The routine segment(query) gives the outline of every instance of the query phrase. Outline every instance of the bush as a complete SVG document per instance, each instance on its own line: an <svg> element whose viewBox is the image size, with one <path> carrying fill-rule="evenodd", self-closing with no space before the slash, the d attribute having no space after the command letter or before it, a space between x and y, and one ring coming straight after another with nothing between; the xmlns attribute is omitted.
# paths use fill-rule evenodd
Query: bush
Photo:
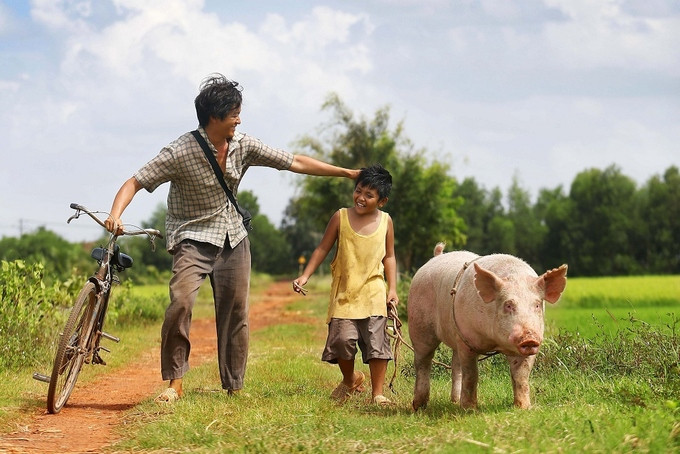
<svg viewBox="0 0 680 454"><path fill-rule="evenodd" d="M68 311L62 310L70 306L77 291L72 280L65 282L52 281L50 285L45 284L44 267L41 263L27 264L20 260L11 262L2 261L0 265L0 368L9 368L25 365L38 364L44 358L52 354L52 343L59 329L65 321Z"/></svg>
<svg viewBox="0 0 680 454"><path fill-rule="evenodd" d="M612 336L603 329L591 339L583 338L579 334L567 331L545 341L541 348L540 357L536 364L536 370L543 371L564 370L571 372L596 373L602 377L625 376L635 377L646 383L651 390L660 395L668 397L680 395L680 333L678 329L680 321L675 314L669 313L670 322L662 326L653 326L630 315L628 321L630 326L619 330Z"/></svg>
<svg viewBox="0 0 680 454"><path fill-rule="evenodd" d="M132 290L133 286L129 280L113 290L105 323L119 326L124 325L139 325L160 320L164 317L165 309L168 303L168 299L166 295L160 294L149 296L136 295Z"/></svg>
<svg viewBox="0 0 680 454"><path fill-rule="evenodd" d="M51 362L59 333L69 315L72 305L86 278L82 276L76 276L66 281L57 281L53 275L46 276L45 267L40 263L26 263L20 260L0 262L0 369L8 369L42 364ZM113 291L106 322L113 325L138 325L163 319L168 296L160 295L147 296L134 295L131 281L127 281Z"/></svg>

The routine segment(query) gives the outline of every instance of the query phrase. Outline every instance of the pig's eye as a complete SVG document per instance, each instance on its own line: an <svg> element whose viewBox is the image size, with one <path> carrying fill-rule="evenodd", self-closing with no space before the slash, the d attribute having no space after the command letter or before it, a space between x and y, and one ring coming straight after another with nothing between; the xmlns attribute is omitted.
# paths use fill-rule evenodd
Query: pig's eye
<svg viewBox="0 0 680 454"><path fill-rule="evenodd" d="M534 306L536 311L541 312L543 308L543 304L542 301L536 301Z"/></svg>
<svg viewBox="0 0 680 454"><path fill-rule="evenodd" d="M504 303L504 312L507 313L511 314L516 312L517 307L515 302L511 300L509 300Z"/></svg>

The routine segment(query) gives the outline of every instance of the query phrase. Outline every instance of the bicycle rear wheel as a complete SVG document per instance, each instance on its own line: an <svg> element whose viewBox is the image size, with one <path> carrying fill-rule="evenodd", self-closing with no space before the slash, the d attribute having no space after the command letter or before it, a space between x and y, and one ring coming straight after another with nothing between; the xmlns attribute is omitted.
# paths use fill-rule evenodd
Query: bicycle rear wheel
<svg viewBox="0 0 680 454"><path fill-rule="evenodd" d="M98 310L96 286L91 282L87 282L83 288L77 298L66 323L57 348L48 390L47 401L47 409L49 413L55 414L59 412L70 397L83 364L90 351L91 342L90 341Z"/></svg>

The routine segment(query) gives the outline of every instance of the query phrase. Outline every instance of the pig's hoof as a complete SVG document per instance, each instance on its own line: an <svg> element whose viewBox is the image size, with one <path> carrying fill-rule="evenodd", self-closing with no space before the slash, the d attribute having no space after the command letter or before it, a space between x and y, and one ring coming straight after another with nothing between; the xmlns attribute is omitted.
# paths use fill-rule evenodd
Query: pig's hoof
<svg viewBox="0 0 680 454"><path fill-rule="evenodd" d="M463 410L472 412L477 410L478 408L476 403L464 403L466 404L461 403L460 405Z"/></svg>

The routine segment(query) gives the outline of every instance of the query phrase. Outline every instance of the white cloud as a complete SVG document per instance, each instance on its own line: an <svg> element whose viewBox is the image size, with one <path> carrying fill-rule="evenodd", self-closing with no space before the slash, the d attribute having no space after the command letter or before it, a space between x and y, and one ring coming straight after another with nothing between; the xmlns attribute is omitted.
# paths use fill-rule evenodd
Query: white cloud
<svg viewBox="0 0 680 454"><path fill-rule="evenodd" d="M553 53L560 66L577 69L589 69L607 67L632 68L636 67L640 70L664 71L670 74L680 75L680 57L675 50L680 37L680 15L656 18L630 15L623 10L618 2L592 2L588 0L546 0L547 3L559 8L571 19L567 21L550 23L546 27L545 38L548 51Z"/></svg>
<svg viewBox="0 0 680 454"><path fill-rule="evenodd" d="M87 20L91 13L91 0L32 0L31 15L36 21L45 25L51 29L68 32L76 32L87 28Z"/></svg>
<svg viewBox="0 0 680 454"><path fill-rule="evenodd" d="M385 0L377 2L315 2L315 6L270 1L245 3L235 10L218 1L176 0L146 2L135 0L34 0L29 14L0 3L0 30L5 48L0 76L0 124L4 124L0 193L17 195L0 199L0 210L9 220L0 223L0 235L11 233L1 227L40 212L61 227L69 202L76 201L105 210L122 182L167 143L196 125L193 102L200 80L217 70L245 86L242 130L284 148L300 135L312 132L327 119L318 112L328 92L337 92L351 110L371 118L377 108L391 105L393 122L404 119L405 134L434 158L450 163L456 177L473 176L482 186L508 188L515 170L531 190L570 183L575 174L587 167L616 163L639 182L677 162L677 145L680 140L679 59L680 8L655 0L643 8L625 0L594 2L590 0L460 1ZM264 212L277 223L290 195L291 174L267 169L251 169L240 189L254 189ZM138 196L126 212L126 220L139 223L165 198L167 187Z"/></svg>

